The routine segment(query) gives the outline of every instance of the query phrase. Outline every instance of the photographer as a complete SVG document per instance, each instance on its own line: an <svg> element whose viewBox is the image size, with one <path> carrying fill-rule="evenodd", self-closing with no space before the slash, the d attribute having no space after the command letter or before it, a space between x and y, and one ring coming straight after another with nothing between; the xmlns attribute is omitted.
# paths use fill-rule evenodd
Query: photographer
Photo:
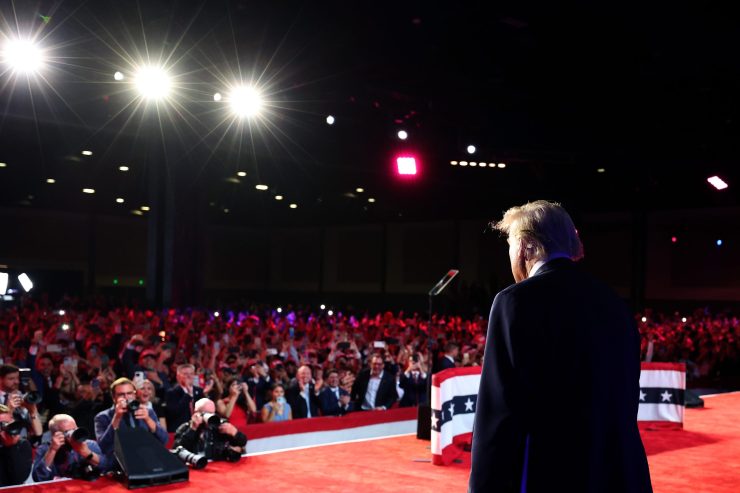
<svg viewBox="0 0 740 493"><path fill-rule="evenodd" d="M30 378L30 371L23 369L26 375L22 380L20 375L21 370L14 365L2 364L0 368L0 404L5 405L15 421L25 422L25 428L29 430L29 435L38 439L42 436L43 430L37 407L41 399L40 395L33 390L34 385Z"/></svg>
<svg viewBox="0 0 740 493"><path fill-rule="evenodd" d="M21 484L28 481L31 472L32 460L32 448L30 443L26 440L22 438L20 433L23 426L14 421L13 417L6 406L0 404L0 487L16 485Z"/></svg>
<svg viewBox="0 0 740 493"><path fill-rule="evenodd" d="M90 479L97 477L102 455L100 448L95 441L88 439L88 431L83 428L78 428L74 418L65 414L57 414L49 422L49 430L51 434L51 442L42 444L37 450L32 474L34 481L47 481L57 477L68 477Z"/></svg>
<svg viewBox="0 0 740 493"><path fill-rule="evenodd" d="M399 387L404 391L399 406L402 407L416 406L427 403L427 394L428 376L423 355L414 352L409 360L407 369L400 377Z"/></svg>
<svg viewBox="0 0 740 493"><path fill-rule="evenodd" d="M246 448L247 437L224 419L215 414L215 404L210 399L202 398L195 403L194 412L189 422L184 423L179 426L176 432L173 448L181 446L190 452L200 454L211 460L220 460L232 462L237 462Z"/></svg>
<svg viewBox="0 0 740 493"><path fill-rule="evenodd" d="M122 426L134 428L138 427L145 428L157 438L162 444L166 444L169 438L167 432L159 423L158 418L154 410L141 406L139 401L135 400L136 392L133 382L126 378L119 378L111 384L111 393L114 403L112 407L100 412L95 418L95 432L97 441L104 456L104 464L100 469L107 470L113 466L115 461L113 460L115 431Z"/></svg>

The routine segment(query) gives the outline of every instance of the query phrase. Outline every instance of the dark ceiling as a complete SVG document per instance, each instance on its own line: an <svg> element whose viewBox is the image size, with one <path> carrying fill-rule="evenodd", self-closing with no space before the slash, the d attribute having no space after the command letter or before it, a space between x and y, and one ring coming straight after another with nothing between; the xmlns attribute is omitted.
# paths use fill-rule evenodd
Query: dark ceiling
<svg viewBox="0 0 740 493"><path fill-rule="evenodd" d="M147 187L155 166L176 182L179 195L198 197L213 221L239 224L347 222L441 218L487 218L520 201L542 198L556 199L579 211L737 206L738 108L740 30L733 16L719 10L616 5L610 10L596 10L592 3L537 10L455 2L385 2L204 0L200 2L109 0L50 2L3 2L1 34L38 33L51 61L39 77L16 77L3 65L0 88L0 163L0 205L124 214L149 203ZM129 80L114 81L117 69L129 76L148 52L150 61L166 60L177 87L169 102L156 105L138 102ZM257 82L269 104L263 117L250 123L235 121L212 96L236 80ZM411 150L421 158L421 173L415 180L399 180L392 172L392 155ZM506 162L506 169L451 166L450 160ZM731 184L725 192L714 191L705 180L716 173ZM411 136L405 143L394 136L401 128ZM468 143L478 147L474 157L464 153ZM269 185L268 192L254 189L257 182ZM96 189L94 196L81 193L84 186ZM324 123L329 113L337 118L333 126ZM126 174L117 170L123 163L131 168Z"/></svg>

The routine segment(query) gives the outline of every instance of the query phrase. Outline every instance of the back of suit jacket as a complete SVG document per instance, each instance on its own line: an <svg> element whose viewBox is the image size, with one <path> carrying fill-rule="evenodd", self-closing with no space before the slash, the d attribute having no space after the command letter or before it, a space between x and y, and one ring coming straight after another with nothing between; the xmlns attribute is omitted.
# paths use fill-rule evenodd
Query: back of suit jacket
<svg viewBox="0 0 740 493"><path fill-rule="evenodd" d="M586 492L650 492L651 488L647 461L636 422L639 393L639 335L630 312L609 288L584 273L569 259L556 259L546 264L533 276L500 292L494 301L491 312L475 420L470 492L520 492L525 481L527 492L553 491Z"/></svg>

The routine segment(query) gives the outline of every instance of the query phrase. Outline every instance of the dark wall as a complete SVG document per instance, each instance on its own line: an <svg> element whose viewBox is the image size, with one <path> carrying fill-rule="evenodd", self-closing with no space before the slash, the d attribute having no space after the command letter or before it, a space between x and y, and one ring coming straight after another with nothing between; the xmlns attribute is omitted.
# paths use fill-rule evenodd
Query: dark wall
<svg viewBox="0 0 740 493"><path fill-rule="evenodd" d="M460 268L460 276L450 287L451 291L481 288L489 296L512 282L506 243L496 232L484 232L488 220L464 220L376 224L352 226L256 229L210 225L205 240L205 293L302 293L307 296L331 293L371 297L384 296L410 296L422 298L449 268ZM584 267L610 284L625 298L631 297L636 281L643 281L646 300L721 301L740 301L740 220L740 208L651 213L647 216L644 246L637 244L631 213L580 215L578 227L585 246ZM32 209L0 209L0 220L3 225L0 246L0 265L46 272L81 273L81 278L99 287L111 287L114 278L119 280L119 287L135 286L146 274L146 218L129 217L89 216ZM636 258L644 250L646 271L635 272ZM723 239L721 248L716 245L716 239Z"/></svg>

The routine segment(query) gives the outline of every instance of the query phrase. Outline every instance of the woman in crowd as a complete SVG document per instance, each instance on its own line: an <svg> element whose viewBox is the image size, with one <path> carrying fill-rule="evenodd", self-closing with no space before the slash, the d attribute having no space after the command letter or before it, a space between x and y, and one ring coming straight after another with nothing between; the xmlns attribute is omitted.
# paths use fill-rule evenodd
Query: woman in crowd
<svg viewBox="0 0 740 493"><path fill-rule="evenodd" d="M292 413L290 405L284 397L285 391L283 384L275 384L272 389L272 400L264 405L262 409L262 422L275 422L291 420L292 418Z"/></svg>
<svg viewBox="0 0 740 493"><path fill-rule="evenodd" d="M248 413L255 413L257 409L254 401L248 391L248 387L246 383L239 382L238 378L234 376L230 376L225 381L225 389L221 397L216 402L216 409L218 414L225 418L240 431L246 434L246 426L248 422Z"/></svg>
<svg viewBox="0 0 740 493"><path fill-rule="evenodd" d="M140 403L142 407L149 409L153 409L162 427L166 429L166 421L164 409L155 394L155 389L153 384L149 379L145 379L137 382L137 399Z"/></svg>

